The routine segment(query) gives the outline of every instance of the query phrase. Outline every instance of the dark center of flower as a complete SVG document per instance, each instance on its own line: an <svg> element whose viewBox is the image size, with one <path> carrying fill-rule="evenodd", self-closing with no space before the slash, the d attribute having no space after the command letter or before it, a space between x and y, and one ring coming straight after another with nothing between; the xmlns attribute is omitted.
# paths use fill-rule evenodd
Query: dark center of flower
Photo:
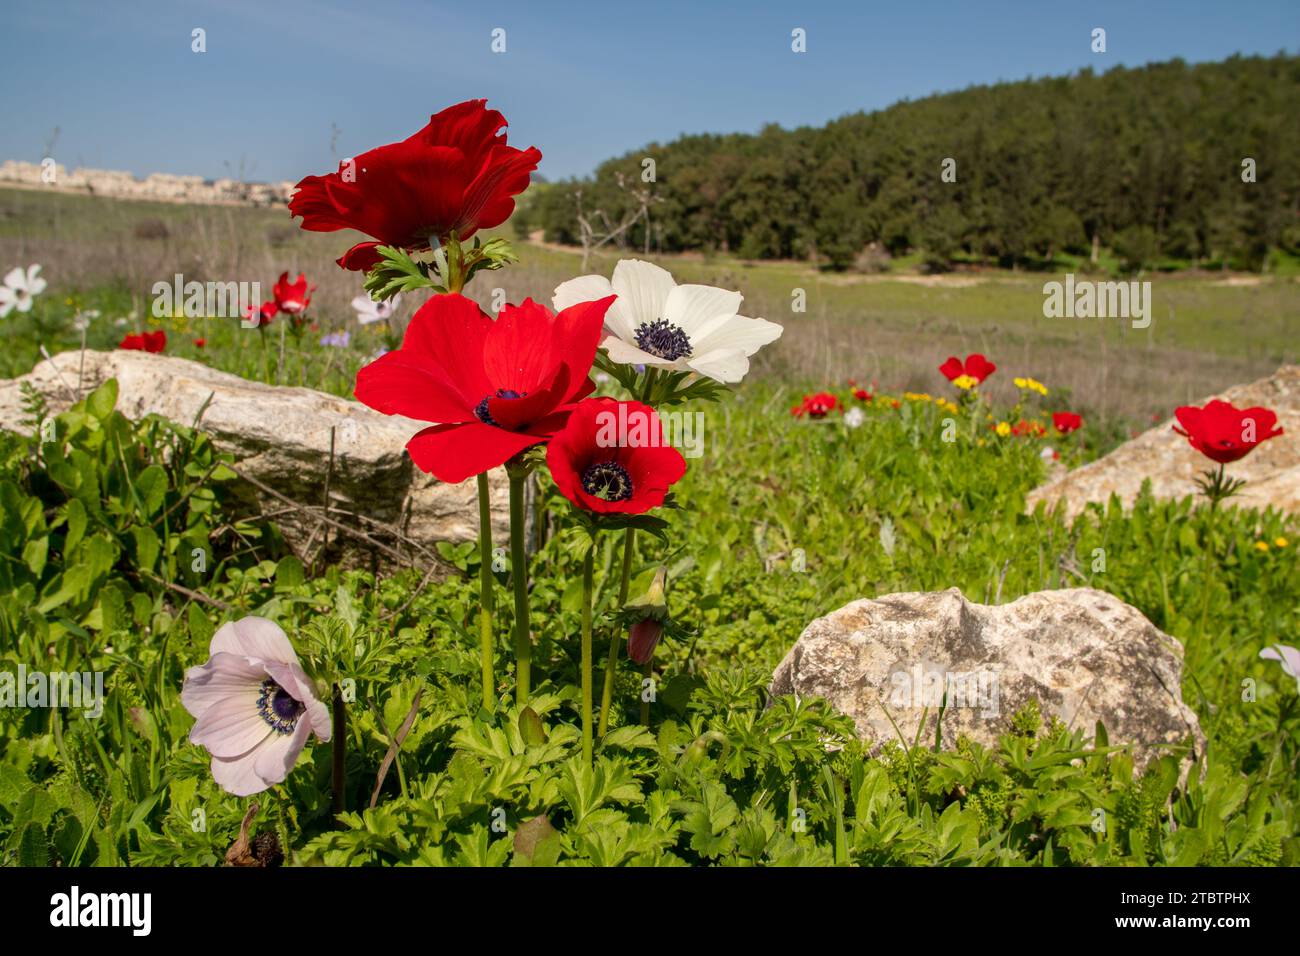
<svg viewBox="0 0 1300 956"><path fill-rule="evenodd" d="M299 718L305 709L304 705L292 696L275 681L268 678L262 682L257 704L259 714L273 730L281 734L292 733Z"/></svg>
<svg viewBox="0 0 1300 956"><path fill-rule="evenodd" d="M495 394L484 397L474 409L474 414L482 423L500 427L496 421L491 417L489 410L489 403L491 399L517 399L523 397L527 394L508 389L498 389Z"/></svg>
<svg viewBox="0 0 1300 956"><path fill-rule="evenodd" d="M676 325L670 324L666 319L660 318L652 322L643 324L636 329L635 336L637 345L644 351L657 357L671 361L690 355L692 350L690 340L684 331Z"/></svg>
<svg viewBox="0 0 1300 956"><path fill-rule="evenodd" d="M614 461L604 461L591 464L582 472L581 481L584 492L603 500L614 502L628 500L633 496L633 485L630 475L623 466Z"/></svg>

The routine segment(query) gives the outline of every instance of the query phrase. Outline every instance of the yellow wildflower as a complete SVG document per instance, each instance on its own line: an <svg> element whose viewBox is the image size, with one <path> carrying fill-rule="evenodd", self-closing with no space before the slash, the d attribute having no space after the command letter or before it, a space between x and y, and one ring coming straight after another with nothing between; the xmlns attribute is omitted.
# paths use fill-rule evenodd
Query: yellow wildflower
<svg viewBox="0 0 1300 956"><path fill-rule="evenodd" d="M959 388L965 390L970 390L979 384L978 380L972 376L963 374L952 380L954 385Z"/></svg>
<svg viewBox="0 0 1300 956"><path fill-rule="evenodd" d="M1008 437L1011 433L1011 427L1009 423L1005 421L1000 421L996 427L996 433L1001 437Z"/></svg>
<svg viewBox="0 0 1300 956"><path fill-rule="evenodd" d="M1030 377L1016 377L1013 381L1016 386L1021 389L1034 391L1045 397L1048 393L1048 388L1042 383Z"/></svg>
<svg viewBox="0 0 1300 956"><path fill-rule="evenodd" d="M1274 540L1274 544L1277 548L1281 549L1287 547L1289 543L1287 538L1280 536Z"/></svg>
<svg viewBox="0 0 1300 956"><path fill-rule="evenodd" d="M1268 542L1262 540L1255 542L1255 548L1262 552L1268 552L1270 549Z"/></svg>

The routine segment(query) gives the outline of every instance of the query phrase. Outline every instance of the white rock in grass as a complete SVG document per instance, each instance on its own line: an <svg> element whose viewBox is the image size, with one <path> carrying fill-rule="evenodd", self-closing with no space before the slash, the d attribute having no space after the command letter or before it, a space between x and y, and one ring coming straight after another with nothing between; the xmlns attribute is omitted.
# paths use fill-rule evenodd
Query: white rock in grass
<svg viewBox="0 0 1300 956"><path fill-rule="evenodd" d="M405 535L429 549L438 541L478 540L478 518L475 480L449 486L417 470L403 448L409 438L428 424L397 416L386 416L358 403L308 388L270 386L212 369L195 361L135 351L87 352L68 351L41 362L26 377L0 381L0 428L25 432L21 385L25 381L46 397L53 412L63 411L77 399L112 377L119 385L118 410L133 420L152 413L186 426L198 423L222 450L232 454L240 471L296 501L316 507L323 502L333 429L334 467L330 482L330 506L336 519L359 529L372 527L345 513L362 516ZM289 545L305 559L312 557L322 540L321 524L247 483L237 482L251 507L273 514ZM491 473L494 542L506 542L508 530L507 482L502 468ZM329 559L368 564L372 549L366 543L331 530ZM376 536L404 553L413 550L380 527ZM378 561L387 565L391 558L377 551ZM427 559L416 557L415 564L428 567Z"/></svg>
<svg viewBox="0 0 1300 956"><path fill-rule="evenodd" d="M1031 698L1037 698L1044 721L1054 715L1072 730L1083 730L1090 739L1099 720L1106 729L1110 745L1130 744L1138 768L1165 752L1187 757L1204 754L1205 740L1196 715L1181 700L1183 648L1178 641L1156 628L1139 611L1105 592L1086 588L1036 592L1004 605L972 604L955 588L940 592L909 592L856 601L810 624L774 672L771 693L824 698L836 710L854 719L858 735L878 747L900 736L933 744L938 711L946 688L948 699L942 722L942 746L952 748L961 734L992 748L1010 728L1013 715Z"/></svg>
<svg viewBox="0 0 1300 956"><path fill-rule="evenodd" d="M1217 466L1191 447L1186 438L1174 431L1172 418L1134 438L1098 460L1059 475L1051 475L1046 483L1028 493L1027 510L1032 511L1040 500L1050 508L1061 504L1070 519L1082 512L1089 503L1105 504L1116 494L1126 507L1132 504L1145 481L1150 480L1154 497L1171 500L1197 494L1196 478L1207 469ZM1281 367L1274 375L1256 382L1235 386L1220 394L1185 403L1202 406L1213 396L1242 408L1261 406L1274 410L1284 433L1259 445L1244 458L1227 466L1227 474L1247 481L1239 494L1225 502L1230 506L1265 508L1270 506L1300 515L1300 364Z"/></svg>

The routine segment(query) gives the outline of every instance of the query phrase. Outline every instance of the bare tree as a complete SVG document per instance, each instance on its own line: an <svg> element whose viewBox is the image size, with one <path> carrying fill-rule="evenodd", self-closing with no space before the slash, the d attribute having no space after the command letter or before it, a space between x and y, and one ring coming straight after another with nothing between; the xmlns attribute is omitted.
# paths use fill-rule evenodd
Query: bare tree
<svg viewBox="0 0 1300 956"><path fill-rule="evenodd" d="M650 230L650 206L657 200L648 186L631 187L621 172L615 174L616 183L620 190L634 200L627 207L617 223L613 222L605 209L597 208L588 213L584 208L582 190L576 190L574 194L579 235L583 250L582 269L586 270L590 255L608 243L615 242L619 249L626 250L629 231L638 222L645 221L645 254L649 254Z"/></svg>

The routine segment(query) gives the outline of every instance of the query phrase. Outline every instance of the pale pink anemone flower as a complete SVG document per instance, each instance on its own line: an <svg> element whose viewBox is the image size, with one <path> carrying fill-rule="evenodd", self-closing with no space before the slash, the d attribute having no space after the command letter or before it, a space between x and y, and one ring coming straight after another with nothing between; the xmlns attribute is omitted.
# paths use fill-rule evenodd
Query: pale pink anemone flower
<svg viewBox="0 0 1300 956"><path fill-rule="evenodd" d="M1262 659L1277 660L1281 665L1283 672L1289 676L1296 679L1297 685L1297 693L1300 693L1300 649L1280 644L1276 644L1261 650L1259 655Z"/></svg>
<svg viewBox="0 0 1300 956"><path fill-rule="evenodd" d="M329 709L314 695L312 684L282 628L267 619L251 616L223 625L211 639L209 662L187 670L181 696L183 705L197 719L188 738L212 753L211 772L218 785L236 796L249 796L282 782L294 766L312 731L322 742L331 739Z"/></svg>

